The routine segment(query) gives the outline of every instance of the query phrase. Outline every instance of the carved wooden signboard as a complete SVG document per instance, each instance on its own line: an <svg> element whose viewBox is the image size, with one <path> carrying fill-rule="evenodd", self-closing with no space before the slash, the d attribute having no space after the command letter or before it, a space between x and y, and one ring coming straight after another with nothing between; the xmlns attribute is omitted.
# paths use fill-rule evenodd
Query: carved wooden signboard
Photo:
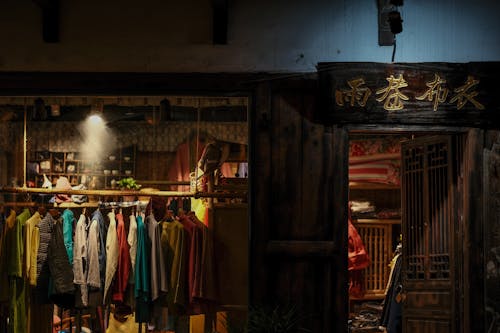
<svg viewBox="0 0 500 333"><path fill-rule="evenodd" d="M394 64L372 63L319 63L318 70L320 81L321 99L320 118L323 122L339 124L348 123L415 124L424 125L429 124L475 126L488 127L497 125L500 118L500 88L497 83L500 73L500 63L474 63L462 64L420 63Z"/></svg>

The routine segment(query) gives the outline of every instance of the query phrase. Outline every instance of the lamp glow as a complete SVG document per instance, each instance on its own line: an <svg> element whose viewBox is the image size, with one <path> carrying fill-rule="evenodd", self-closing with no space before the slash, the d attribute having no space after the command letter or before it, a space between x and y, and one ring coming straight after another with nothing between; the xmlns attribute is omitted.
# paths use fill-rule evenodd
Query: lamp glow
<svg viewBox="0 0 500 333"><path fill-rule="evenodd" d="M88 117L89 122L95 125L100 124L104 122L102 117L100 115L94 114L90 116L89 115L89 119Z"/></svg>

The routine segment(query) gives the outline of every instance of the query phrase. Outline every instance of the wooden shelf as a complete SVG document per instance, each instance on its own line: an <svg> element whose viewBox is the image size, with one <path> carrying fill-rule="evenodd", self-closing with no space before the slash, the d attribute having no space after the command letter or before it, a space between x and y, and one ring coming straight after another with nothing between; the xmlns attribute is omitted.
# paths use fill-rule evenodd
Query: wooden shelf
<svg viewBox="0 0 500 333"><path fill-rule="evenodd" d="M34 178L36 186L40 186L43 182L43 174L50 178L52 185L56 183L57 177L63 176L67 176L72 186L78 185L81 181L81 176L96 177L102 183L100 187L105 188L111 187L111 179L117 180L121 178L130 177L135 177L135 162L136 150L135 145L114 150L111 154L116 157L111 161L108 156L99 161L92 161L84 160L79 152L34 152L31 161L33 163L39 163L47 161L51 169L42 169ZM119 174L111 174L111 170L116 170ZM110 170L110 174L104 174L104 170ZM43 154L45 158L38 158ZM125 171L130 171L128 175Z"/></svg>
<svg viewBox="0 0 500 333"><path fill-rule="evenodd" d="M378 219L376 218L362 218L360 219L353 219L353 223L357 224L357 223L361 224L362 223L371 224L375 223L392 224L400 224L401 222L401 218Z"/></svg>

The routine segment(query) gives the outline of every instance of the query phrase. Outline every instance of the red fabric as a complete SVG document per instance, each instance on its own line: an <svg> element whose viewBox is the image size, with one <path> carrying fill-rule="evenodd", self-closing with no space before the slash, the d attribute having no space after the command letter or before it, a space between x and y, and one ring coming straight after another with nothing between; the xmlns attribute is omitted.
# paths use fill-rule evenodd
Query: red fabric
<svg viewBox="0 0 500 333"><path fill-rule="evenodd" d="M124 295L128 284L129 274L131 267L130 255L129 250L129 245L127 241L127 236L125 228L125 224L123 219L123 215L119 213L120 214L116 214L117 226L117 237L119 249L118 263L113 288L112 300L116 302L124 302Z"/></svg>
<svg viewBox="0 0 500 333"><path fill-rule="evenodd" d="M370 264L370 260L362 240L359 234L349 218L348 221L348 270L357 270L365 268Z"/></svg>
<svg viewBox="0 0 500 333"><path fill-rule="evenodd" d="M189 252L187 257L188 259L188 270L187 268L188 276L188 298L190 305L192 302L192 292L194 283L195 261L195 254L192 248L196 247L195 236L196 231L197 227L189 218L186 213L179 218L179 221L183 226L186 231L187 235L187 248Z"/></svg>
<svg viewBox="0 0 500 333"><path fill-rule="evenodd" d="M358 140L351 140L349 148L349 180L356 182L369 182L400 185L400 152L401 146L400 144L401 138L397 137L386 137L384 138L378 138Z"/></svg>
<svg viewBox="0 0 500 333"><path fill-rule="evenodd" d="M349 282L349 292L350 296L360 298L364 296L365 289L363 282L363 269L370 265L370 260L365 248L364 244L359 234L349 218L348 221L348 260Z"/></svg>
<svg viewBox="0 0 500 333"><path fill-rule="evenodd" d="M215 299L215 286L213 278L214 271L213 254L213 248L211 245L212 239L209 235L208 228L191 212L180 217L179 221L184 227L188 236L188 280L187 278L189 299L188 314L194 314L205 313Z"/></svg>
<svg viewBox="0 0 500 333"><path fill-rule="evenodd" d="M385 163L378 162L374 163L369 163L349 166L349 181L353 181L358 182L366 181L386 183L389 179L389 175L390 163Z"/></svg>
<svg viewBox="0 0 500 333"><path fill-rule="evenodd" d="M363 270L351 270L353 271L349 271L349 293L350 297L361 298L364 296L365 292L364 281Z"/></svg>
<svg viewBox="0 0 500 333"><path fill-rule="evenodd" d="M196 150L196 139L189 144L188 142L181 143L177 148L176 155L170 167L168 174L168 180L173 181L189 181L190 179L189 173L194 171L194 167L197 163L198 158L201 154L204 146L204 144L200 141L198 145L198 154L194 154ZM175 186L171 186L171 190L176 191L189 191L189 185L179 185ZM190 158L193 165L191 170L190 163Z"/></svg>
<svg viewBox="0 0 500 333"><path fill-rule="evenodd" d="M213 239L207 226L200 221L194 213L189 214L191 220L196 224L198 231L197 247L195 248L196 256L193 288L192 293L193 299L192 308L195 313L205 313L214 311L213 307L216 299L214 274L215 274L214 264Z"/></svg>

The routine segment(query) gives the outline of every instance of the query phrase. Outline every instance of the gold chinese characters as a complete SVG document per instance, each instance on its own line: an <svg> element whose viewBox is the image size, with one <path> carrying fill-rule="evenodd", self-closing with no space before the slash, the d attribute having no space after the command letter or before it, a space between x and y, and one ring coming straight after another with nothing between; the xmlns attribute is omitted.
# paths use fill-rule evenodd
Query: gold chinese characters
<svg viewBox="0 0 500 333"><path fill-rule="evenodd" d="M391 75L385 79L389 83L384 87L378 89L374 92L378 97L374 98L376 102L382 103L384 109L388 111L396 111L404 109L404 102L411 100L406 91L411 89L404 77L403 74L395 75ZM372 94L372 90L366 86L365 78L355 78L346 82L349 89L337 89L335 92L335 100L337 105L341 107L354 107L356 106L365 107L369 98ZM427 90L420 92L415 92L415 100L422 101L432 102L432 110L437 111L440 104L446 103L451 91L446 85L447 81L439 75L435 73L433 79L425 83ZM484 106L476 99L478 93L475 89L480 81L469 74L466 81L463 85L452 90L454 94L448 101L449 104L456 104L457 110L462 109L467 103L471 103L477 110L483 110Z"/></svg>

